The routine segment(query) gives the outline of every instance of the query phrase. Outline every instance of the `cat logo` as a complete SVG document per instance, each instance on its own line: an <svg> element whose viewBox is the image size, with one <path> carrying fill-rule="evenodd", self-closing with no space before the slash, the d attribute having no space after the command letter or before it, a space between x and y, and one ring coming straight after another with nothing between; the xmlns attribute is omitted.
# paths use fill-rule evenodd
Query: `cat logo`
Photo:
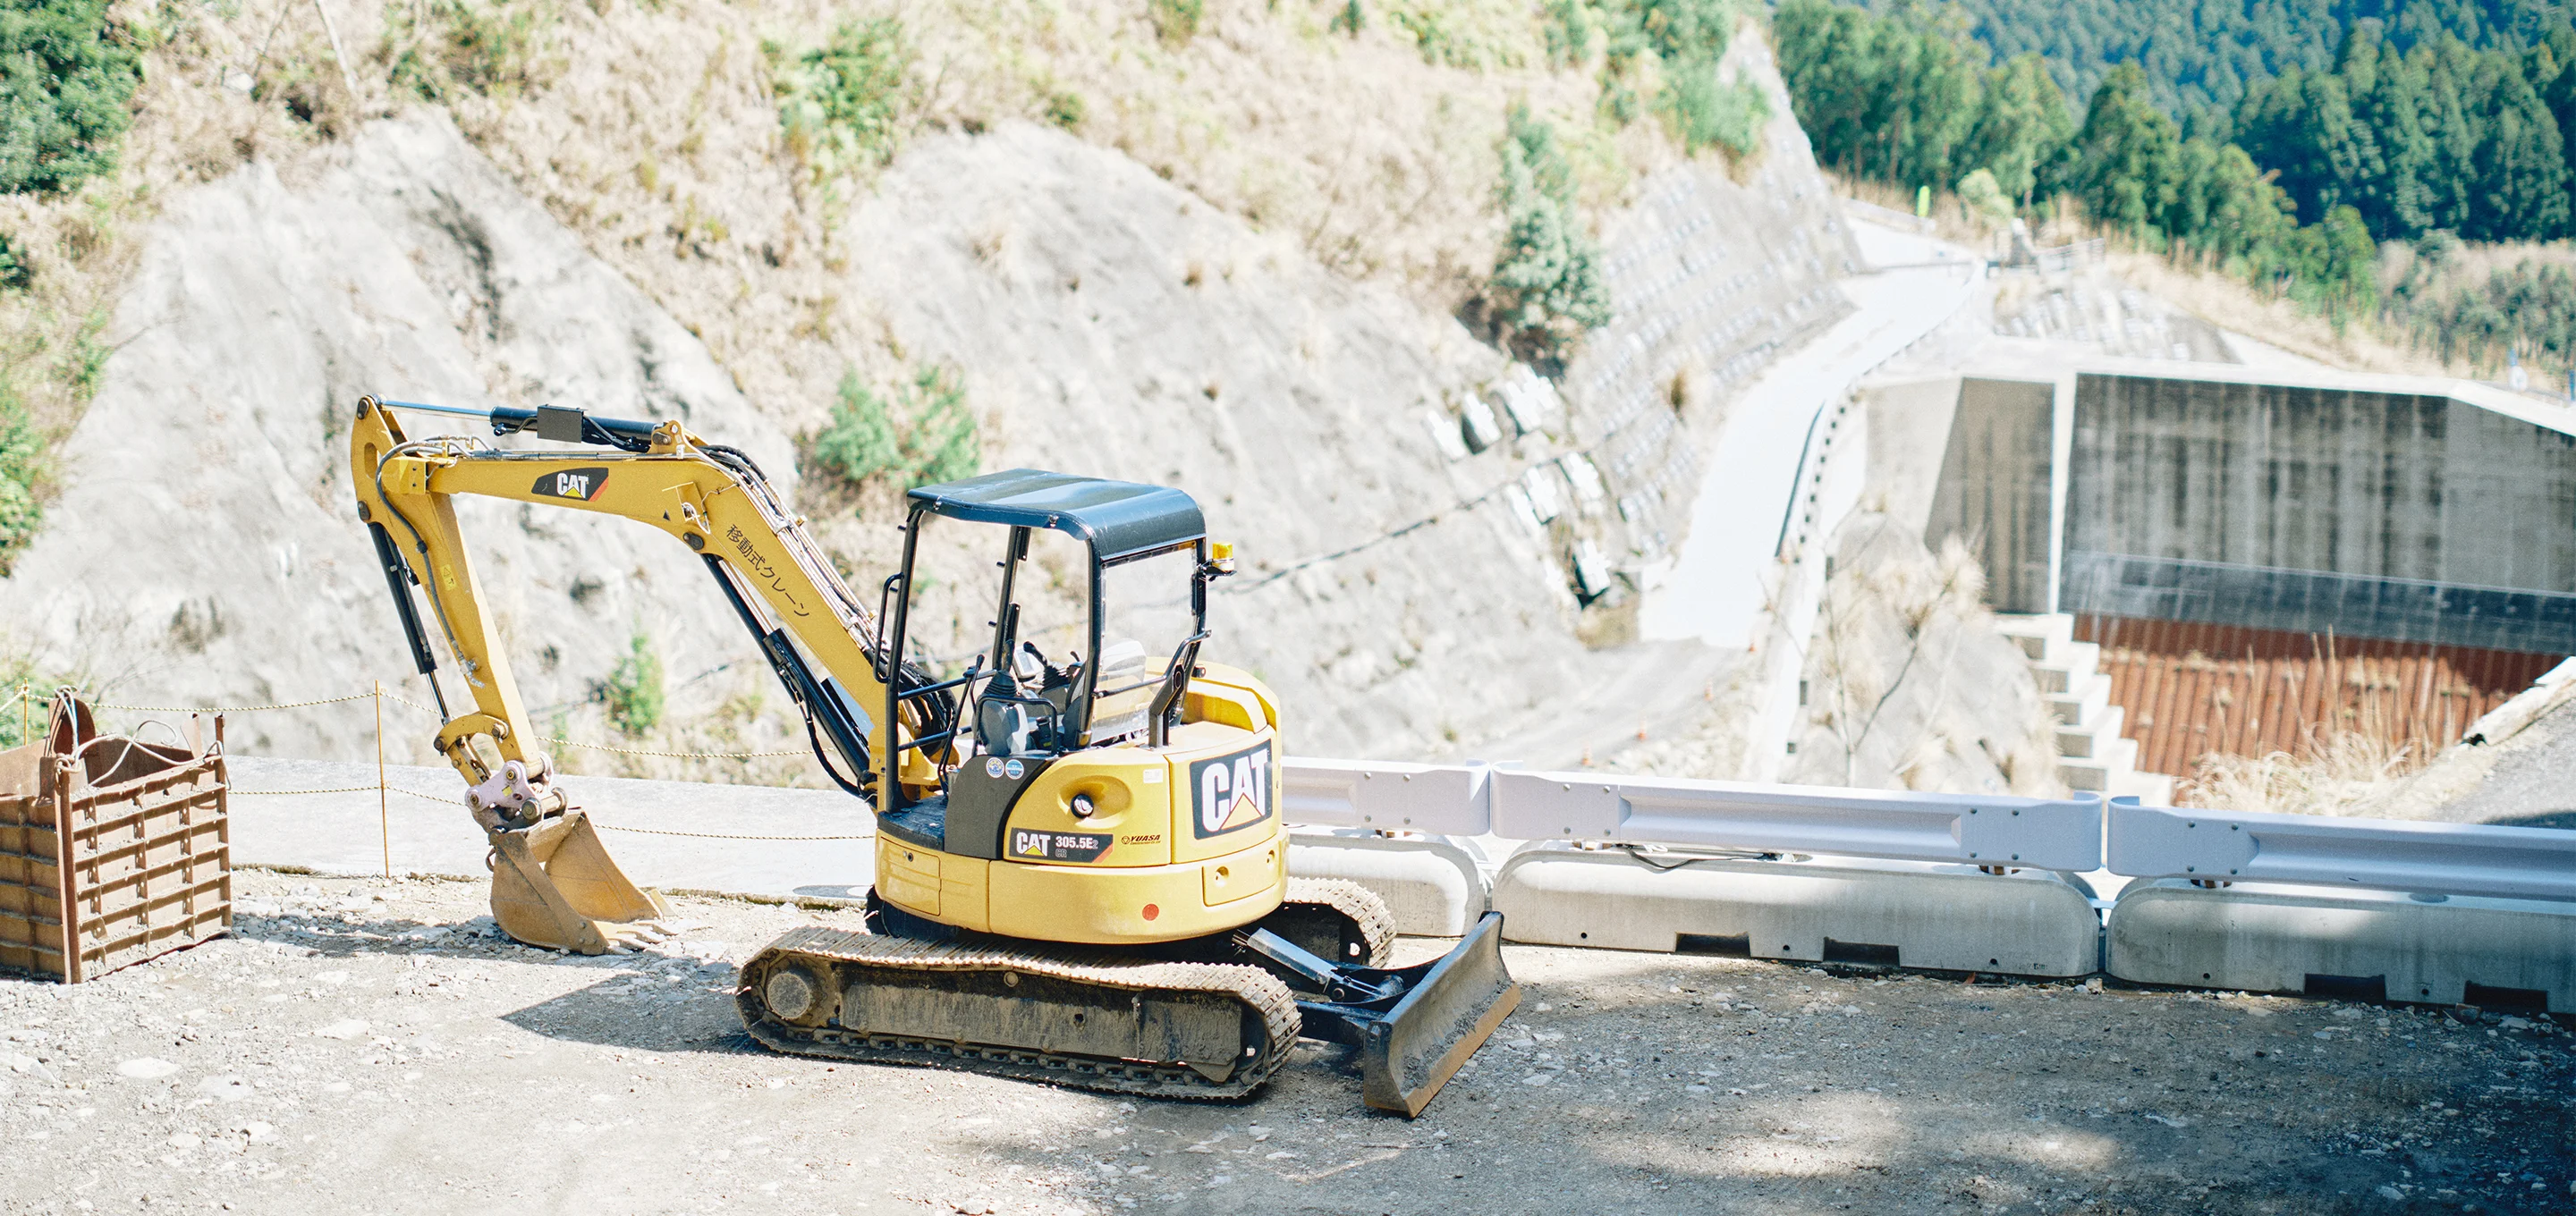
<svg viewBox="0 0 2576 1216"><path fill-rule="evenodd" d="M1195 806L1192 824L1195 837L1205 839L1267 822L1272 814L1272 755L1270 745L1266 743L1234 755L1191 763L1191 777Z"/></svg>
<svg viewBox="0 0 2576 1216"><path fill-rule="evenodd" d="M609 470L604 467L586 467L566 470L540 475L532 487L531 493L536 496L587 501L595 499L604 487Z"/></svg>

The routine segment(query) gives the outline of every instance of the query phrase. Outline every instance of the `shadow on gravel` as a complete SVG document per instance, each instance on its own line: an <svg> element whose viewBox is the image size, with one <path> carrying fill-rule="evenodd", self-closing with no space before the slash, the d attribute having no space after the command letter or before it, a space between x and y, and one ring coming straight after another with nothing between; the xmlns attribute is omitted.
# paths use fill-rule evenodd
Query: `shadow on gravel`
<svg viewBox="0 0 2576 1216"><path fill-rule="evenodd" d="M341 958L367 954L491 960L526 965L611 969L620 972L588 986L502 1016L504 1021L531 1032L564 1041L658 1051L692 1051L740 1054L766 1051L742 1031L732 995L737 970L730 962L656 953L586 956L531 947L498 937L483 916L458 926L391 918L347 920L243 915L237 916L231 935L242 940L300 948L320 956Z"/></svg>
<svg viewBox="0 0 2576 1216"><path fill-rule="evenodd" d="M501 1020L528 1031L561 1041L661 1052L689 1051L733 1055L770 1053L743 1031L731 992L735 971L729 963L691 964L682 959L683 981L675 986L659 975L612 978L502 1016ZM656 991L676 987L681 992Z"/></svg>

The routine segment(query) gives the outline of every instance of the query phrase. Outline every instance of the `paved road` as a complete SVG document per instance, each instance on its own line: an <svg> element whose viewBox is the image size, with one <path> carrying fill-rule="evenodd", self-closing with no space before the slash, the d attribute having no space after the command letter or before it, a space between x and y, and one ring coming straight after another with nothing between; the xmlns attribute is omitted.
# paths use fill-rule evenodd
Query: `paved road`
<svg viewBox="0 0 2576 1216"><path fill-rule="evenodd" d="M1813 340L1777 361L1752 384L1729 416L1710 454L1689 530L1670 572L1646 593L1640 612L1640 633L1648 639L1696 638L1737 651L1749 643L1764 606L1764 579L1769 572L1809 426L1817 411L1864 373L1946 321L1968 298L1962 287L1981 266L1969 250L1855 221L1852 227L1864 255L1878 271L1841 281L1857 310Z"/></svg>

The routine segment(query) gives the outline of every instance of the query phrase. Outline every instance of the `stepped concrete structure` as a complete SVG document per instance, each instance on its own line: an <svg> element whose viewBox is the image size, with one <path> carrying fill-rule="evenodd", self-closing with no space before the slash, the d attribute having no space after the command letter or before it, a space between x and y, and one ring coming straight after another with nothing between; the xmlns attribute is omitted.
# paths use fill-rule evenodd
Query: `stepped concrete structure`
<svg viewBox="0 0 2576 1216"><path fill-rule="evenodd" d="M2142 708L2115 702L2098 645L2122 620L2316 636L2321 653L2346 640L2423 649L2423 663L2448 670L2492 654L2554 656L2576 653L2576 405L2463 381L2157 359L2095 359L2071 366L2019 359L2009 350L1957 373L1872 388L1871 431L1906 441L1876 444L1871 478L1899 517L1920 520L1927 543L1964 542L1984 568L1993 607L2025 618L2012 624L2055 704L2067 777L2076 787L2153 796L2157 783L2135 772L2139 742L2150 727L2200 737L2196 714L2227 715L2228 697ZM2311 728L2354 729L2341 717L2276 723L2264 734L2300 740ZM2199 749L2167 741L2156 762L2185 772ZM2425 714L2408 715L2405 744L2447 743L2414 738ZM2243 656L2172 655L2184 664Z"/></svg>

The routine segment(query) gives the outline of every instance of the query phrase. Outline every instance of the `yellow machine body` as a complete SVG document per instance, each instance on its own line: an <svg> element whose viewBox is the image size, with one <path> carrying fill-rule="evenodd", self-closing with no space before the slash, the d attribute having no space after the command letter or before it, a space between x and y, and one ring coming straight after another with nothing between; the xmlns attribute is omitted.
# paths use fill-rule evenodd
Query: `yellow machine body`
<svg viewBox="0 0 2576 1216"><path fill-rule="evenodd" d="M1276 909L1286 892L1286 834L1278 813L1277 710L1268 690L1243 671L1202 663L1188 680L1169 736L1160 747L1133 740L1063 754L1021 790L1008 815L1000 858L988 859L886 836L876 851L874 883L882 899L919 917L975 932L1084 944L1165 942L1249 925ZM392 542L388 558L423 589L475 702L446 722L435 742L471 788L510 798L510 769L541 778L551 763L529 744L528 716L469 558L452 499L467 494L625 517L658 529L729 571L736 584L861 705L885 696L871 660L881 625L846 587L796 519L739 469L708 458L705 444L673 422L658 425L645 452L501 452L450 441L409 442L389 409L363 401L350 436L350 466L362 518ZM531 944L596 954L642 932L668 907L624 876L587 822L540 778L520 805L475 805L495 849L494 913L505 933ZM865 741L886 782L916 797L938 792L954 764L986 762L948 744L910 747L922 723L879 715ZM1072 813L1077 793L1096 809L1086 821ZM1229 760L1217 778L1204 775L1217 758ZM1203 809L1220 820L1194 826Z"/></svg>
<svg viewBox="0 0 2576 1216"><path fill-rule="evenodd" d="M1006 821L1003 859L990 861L882 838L876 854L876 888L881 898L915 915L967 930L1038 940L1105 945L1155 943L1204 936L1254 923L1278 908L1287 889L1287 835L1276 803L1277 736L1268 723L1253 731L1226 722L1188 721L1163 749L1123 746L1094 749L1058 760L1025 788ZM1238 706L1252 689L1210 685L1207 701ZM1098 809L1085 819L1071 813L1075 794L1088 795ZM1221 764L1223 779L1204 776Z"/></svg>

